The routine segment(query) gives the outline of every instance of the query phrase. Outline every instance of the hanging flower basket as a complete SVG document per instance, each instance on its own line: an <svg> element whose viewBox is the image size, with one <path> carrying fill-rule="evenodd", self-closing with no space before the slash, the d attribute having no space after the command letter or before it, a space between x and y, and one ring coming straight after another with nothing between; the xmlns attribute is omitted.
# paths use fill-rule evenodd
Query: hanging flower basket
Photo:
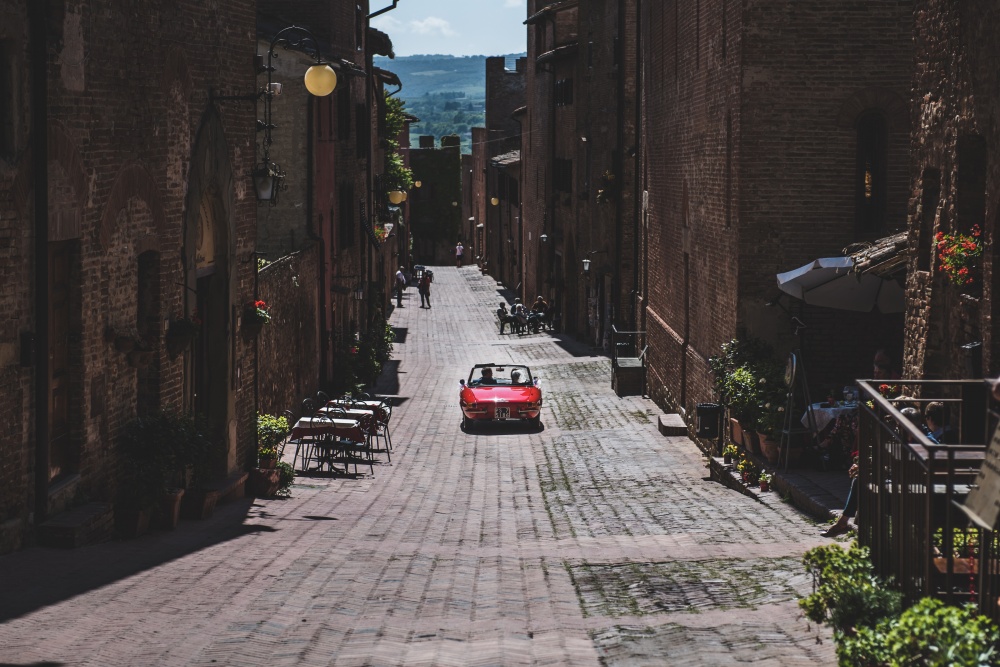
<svg viewBox="0 0 1000 667"><path fill-rule="evenodd" d="M244 309L243 322L242 326L245 331L251 335L257 335L263 326L271 321L271 316L269 312L269 305L262 299L247 303Z"/></svg>
<svg viewBox="0 0 1000 667"><path fill-rule="evenodd" d="M946 275L947 279L954 285L963 286L971 285L975 282L978 272L980 258L983 252L983 245L981 239L981 231L978 225L974 225L969 235L958 232L950 233L938 232L935 238L939 261L938 270Z"/></svg>
<svg viewBox="0 0 1000 667"><path fill-rule="evenodd" d="M170 355L175 357L190 346L200 333L201 321L195 314L189 317L181 317L173 319L170 324L165 340L166 346Z"/></svg>

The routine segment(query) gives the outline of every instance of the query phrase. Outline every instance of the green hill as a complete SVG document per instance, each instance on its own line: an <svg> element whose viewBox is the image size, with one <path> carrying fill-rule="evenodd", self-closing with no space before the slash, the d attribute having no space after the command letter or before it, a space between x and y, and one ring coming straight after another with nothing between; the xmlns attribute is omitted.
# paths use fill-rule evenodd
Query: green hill
<svg viewBox="0 0 1000 667"><path fill-rule="evenodd" d="M392 59L381 57L375 59L376 66L396 73L404 86L398 96L405 101L407 111L420 119L420 123L411 126L411 143L416 146L420 135L434 135L438 140L441 136L457 134L462 138L462 153L471 153L471 128L485 124L485 56L414 55ZM512 67L516 55L508 55L508 66Z"/></svg>

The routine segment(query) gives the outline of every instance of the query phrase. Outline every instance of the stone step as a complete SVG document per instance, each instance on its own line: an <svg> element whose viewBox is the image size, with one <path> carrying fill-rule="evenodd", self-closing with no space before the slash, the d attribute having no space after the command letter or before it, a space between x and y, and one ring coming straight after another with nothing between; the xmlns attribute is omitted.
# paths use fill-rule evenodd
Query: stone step
<svg viewBox="0 0 1000 667"><path fill-rule="evenodd" d="M680 414L672 413L670 414L660 415L658 419L658 429L661 434L665 436L684 436L688 435L687 425Z"/></svg>
<svg viewBox="0 0 1000 667"><path fill-rule="evenodd" d="M75 548L107 541L112 538L114 531L114 516L112 504L93 501L54 516L37 528L37 540L40 545L59 548Z"/></svg>

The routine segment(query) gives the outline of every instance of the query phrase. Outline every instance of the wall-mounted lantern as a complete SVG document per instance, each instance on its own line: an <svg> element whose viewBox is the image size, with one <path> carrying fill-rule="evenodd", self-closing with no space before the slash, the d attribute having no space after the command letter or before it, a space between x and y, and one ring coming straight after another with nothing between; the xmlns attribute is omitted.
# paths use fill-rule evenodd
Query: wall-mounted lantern
<svg viewBox="0 0 1000 667"><path fill-rule="evenodd" d="M490 201L490 202L493 206L497 206L499 203L499 199L496 197L492 197Z"/></svg>
<svg viewBox="0 0 1000 667"><path fill-rule="evenodd" d="M397 190L393 190L388 193L388 199L393 205L397 205L405 201L405 194L401 191Z"/></svg>
<svg viewBox="0 0 1000 667"><path fill-rule="evenodd" d="M284 189L283 180L285 174L280 165L270 160L271 132L276 126L272 121L272 99L281 94L281 83L272 81L272 74L275 70L272 62L277 56L275 50L280 44L284 49L301 51L315 58L316 62L304 73L304 84L309 93L318 97L329 96L337 85L337 74L330 65L322 60L318 43L310 31L303 27L293 25L278 31L270 43L265 66L263 56L259 54L254 58L258 73L267 72L267 83L254 94L227 96L212 95L213 100L263 101L263 118L257 120L257 129L264 132L262 143L262 160L252 168L252 178L257 201L276 205L280 191Z"/></svg>

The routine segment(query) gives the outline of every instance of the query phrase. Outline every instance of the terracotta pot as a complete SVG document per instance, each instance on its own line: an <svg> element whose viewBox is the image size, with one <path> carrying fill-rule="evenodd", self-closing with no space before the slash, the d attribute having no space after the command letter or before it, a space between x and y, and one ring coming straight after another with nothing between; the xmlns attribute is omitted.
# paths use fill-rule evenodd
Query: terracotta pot
<svg viewBox="0 0 1000 667"><path fill-rule="evenodd" d="M277 457L259 457L259 468L265 470L270 470L276 468L277 461Z"/></svg>
<svg viewBox="0 0 1000 667"><path fill-rule="evenodd" d="M724 462L724 464L729 465L733 464L732 463L732 456L728 454L727 454L723 456Z"/></svg>
<svg viewBox="0 0 1000 667"><path fill-rule="evenodd" d="M122 510L116 510L114 517L116 529L122 535L126 537L138 537L148 532L150 523L151 512L147 510L124 509Z"/></svg>
<svg viewBox="0 0 1000 667"><path fill-rule="evenodd" d="M157 515L157 526L171 530L175 529L179 522L181 505L185 490L183 489L171 489L164 493L161 499Z"/></svg>
<svg viewBox="0 0 1000 667"><path fill-rule="evenodd" d="M760 491L765 492L769 491L769 482L767 481L762 481L764 480L760 481Z"/></svg>
<svg viewBox="0 0 1000 667"><path fill-rule="evenodd" d="M736 418L730 418L731 441L738 446L743 446L744 442L744 432L740 423Z"/></svg>
<svg viewBox="0 0 1000 667"><path fill-rule="evenodd" d="M780 456L779 442L775 440L769 434L763 436L760 440L760 448L763 455L772 466L778 463Z"/></svg>
<svg viewBox="0 0 1000 667"><path fill-rule="evenodd" d="M759 436L755 431L745 430L744 433L744 444L747 451L753 454L760 454L760 445Z"/></svg>
<svg viewBox="0 0 1000 667"><path fill-rule="evenodd" d="M249 495L254 497L271 498L276 495L280 487L280 472L275 469L256 469L251 471L247 491Z"/></svg>

